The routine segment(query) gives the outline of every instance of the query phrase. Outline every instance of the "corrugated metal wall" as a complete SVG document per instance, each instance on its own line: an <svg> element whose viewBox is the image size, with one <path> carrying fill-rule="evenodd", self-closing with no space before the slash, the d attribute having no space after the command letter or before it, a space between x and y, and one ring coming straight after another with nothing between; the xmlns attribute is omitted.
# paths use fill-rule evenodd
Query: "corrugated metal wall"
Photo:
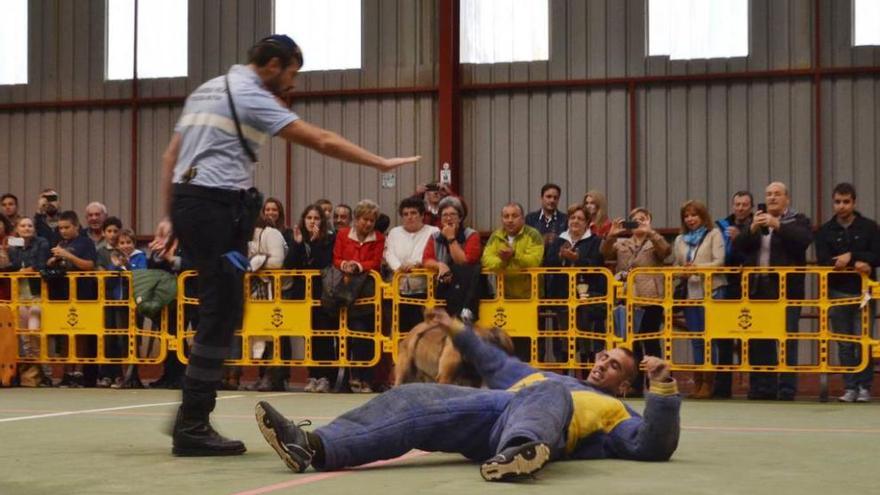
<svg viewBox="0 0 880 495"><path fill-rule="evenodd" d="M540 186L549 180L563 185L563 204L579 201L589 188L607 192L612 215L623 215L632 202L651 208L657 226L678 227L678 206L686 199L705 199L716 216L726 215L730 194L744 188L761 196L768 181L781 180L789 184L795 208L815 217L816 175L812 81L804 77L789 80L641 85L636 90L638 169L636 199L629 198L629 108L625 85L569 89L540 89L470 93L463 103L465 195L477 204L477 226L486 230L497 224L499 208L511 198L524 202L530 210L539 207ZM810 68L813 55L813 0L751 0L750 57L705 61L670 61L665 57L645 57L645 0L550 0L550 61L463 67L465 84L692 74ZM830 215L830 192L836 181L853 180L860 190L859 205L866 214L879 217L880 168L880 83L877 76L822 82L825 219ZM880 49L869 47L851 48L851 2L822 1L822 66L880 66Z"/></svg>
<svg viewBox="0 0 880 495"><path fill-rule="evenodd" d="M89 201L101 200L128 225L131 214L131 110L125 109L0 111L0 190L17 193L25 213L32 214L41 188L57 187L63 206L82 212ZM393 213L397 201L434 175L437 152L434 97L429 94L405 96L315 99L296 103L294 108L301 116L385 155L422 153L422 163L397 174L397 189L381 189L378 173L364 169L352 169L297 146L293 154L293 209L297 214L306 204L321 197L353 203L365 196L381 201L384 211ZM129 98L133 92L130 81L104 81L105 12L103 0L30 0L30 85L0 88L0 103ZM304 91L365 88L435 86L436 16L434 0L363 0L363 70L303 73L297 82ZM242 61L249 45L272 31L272 0L189 0L189 77L139 81L140 97L185 96L202 82L225 71L230 64ZM138 108L138 192L137 225L140 233L149 233L162 211L158 200L160 159L181 109L180 104ZM258 188L285 201L286 145L277 139L262 149L257 176Z"/></svg>
<svg viewBox="0 0 880 495"><path fill-rule="evenodd" d="M629 102L625 85L586 88L466 92L462 106L462 183L477 229L488 230L495 226L501 205L512 199L536 209L540 185L549 180L564 185L563 204L580 200L587 188L606 190L613 215L622 214L633 200L654 210L657 226L677 226L677 204L688 198L705 198L716 216L726 212L728 195L743 187L759 193L771 179L790 183L795 207L814 216L816 191L813 85L806 77L789 80L643 85L636 90L638 170L636 198L629 198ZM681 62L645 56L645 0L550 0L551 61L462 67L463 83L527 81L809 68L813 57L813 0L751 0L751 55L745 59ZM127 109L0 111L0 189L18 193L27 212L32 213L39 190L49 185L59 188L63 204L81 210L89 200L102 199L127 222L130 217L131 112ZM432 94L310 99L294 105L303 117L386 155L422 153L421 165L398 172L395 189L381 189L378 174L367 169L351 169L296 146L293 153L293 212L319 197L353 203L364 196L379 200L386 212L393 213L394 203L434 175L437 164L436 100ZM104 82L104 1L31 0L31 85L0 88L0 103L123 98L131 96L130 82ZM298 84L306 91L384 87L420 87L437 85L436 0L363 0L363 70L303 74ZM828 78L822 82L823 189L826 217L830 211L830 191L836 181L851 180L859 187L861 210L880 217L880 173L880 77ZM139 94L145 97L182 96L241 58L251 43L271 30L272 0L189 0L189 78L140 81ZM157 197L159 161L179 112L179 105L140 107L138 122L138 231L148 234L160 212ZM825 67L880 65L880 49L850 47L851 1L822 0L822 63ZM256 182L269 194L284 199L286 174L286 146L277 140L263 149Z"/></svg>

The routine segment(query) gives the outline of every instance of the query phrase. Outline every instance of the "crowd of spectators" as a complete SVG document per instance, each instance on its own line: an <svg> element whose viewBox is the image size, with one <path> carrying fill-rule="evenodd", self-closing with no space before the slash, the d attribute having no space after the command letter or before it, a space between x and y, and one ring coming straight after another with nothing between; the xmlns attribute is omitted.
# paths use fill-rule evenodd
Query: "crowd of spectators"
<svg viewBox="0 0 880 495"><path fill-rule="evenodd" d="M502 287L506 299L567 298L570 285L580 298L607 294L605 277L584 274L571 285L565 275L546 275L536 284L529 275L504 273L532 267L608 267L640 297L663 297L665 289L662 275L628 276L638 267L805 266L808 246L815 243L816 263L849 271L829 278L830 297L858 297L861 287L856 270L873 278L880 259L880 235L877 224L857 213L855 188L845 182L834 187L834 215L814 234L810 219L793 209L787 186L775 181L764 189L764 202L757 204L749 190L733 194L730 214L716 223L703 202L691 199L680 206L680 232L671 242L652 226L652 212L640 206L624 217L611 218L604 193L590 189L579 202L560 210L561 188L549 182L540 189L540 209L528 213L520 203L510 202L500 210L499 225L482 245L480 234L468 226L468 206L444 184L428 183L397 205L398 223L389 230L391 219L380 213L378 204L366 198L350 205L318 199L288 224L281 200L267 198L247 253L253 270L282 268L321 270L309 285L295 276L276 286L270 277L255 277L248 289L250 298L271 299L276 289L286 298L304 298L307 286L321 303L312 318L315 329L337 329L339 307L348 306L347 326L353 332L375 333L376 318L373 309L356 301L377 291L371 272L391 282L401 298L427 298L427 275L412 270L422 268L434 273L437 298L445 300L450 313L464 320L479 320L479 299ZM50 298L67 298L70 285L64 275L69 271L162 269L176 274L187 268L186 254L175 248L150 252L138 250L135 235L99 201L85 206L83 226L76 211L63 209L56 189L44 189L33 216L22 215L16 195L6 193L0 199L0 270L38 272L46 279ZM387 365L373 367L309 368L306 392L370 392L388 383ZM125 371L120 365L65 366L58 386L141 387L136 368ZM707 285L701 275L684 274L675 279L675 299L740 299L743 285L740 275L716 276ZM776 300L782 287L789 299L805 299L804 274L765 274L749 276L749 297ZM314 361L335 360L344 348L351 360L370 361L376 352L372 340L353 338L343 347L334 337L315 337L310 352ZM792 400L798 387L795 374L752 373L748 398ZM747 348L751 364L775 365L781 355L790 366L799 363L796 342L788 342L784 353L776 340L754 340ZM741 350L734 341L716 340L708 354L702 338L691 339L693 363L734 364ZM730 397L730 373L694 373L694 398ZM846 375L843 402L868 402L874 369L870 363L860 373ZM833 307L829 320L834 333L860 333L861 315L857 304ZM662 306L640 305L632 316L636 333L659 332L667 319ZM255 390L285 390L290 369L261 367L258 381L244 387ZM21 386L54 386L50 367L43 365L22 366L18 375ZM685 331L705 331L704 307L688 305L681 313ZM183 367L171 356L154 386L178 387ZM605 332L605 309L576 315L580 326L594 332ZM398 318L402 329L410 328L422 320L421 306L403 304ZM39 329L40 311L37 305L20 307L20 328ZM106 313L106 328L124 328L129 324L126 307L116 307ZM852 366L861 362L858 345L843 342L839 347L840 362ZM305 356L304 342L282 338L281 353L286 358ZM256 340L248 345L254 359L273 355L271 340ZM801 306L786 307L786 332L798 333ZM18 286L20 301L40 298L38 279ZM79 298L97 298L95 280L81 279L75 285ZM127 342L120 336L105 341L106 356L121 357ZM107 283L106 300L128 299L127 285ZM634 351L638 355L660 355L659 340L643 340ZM231 368L224 379L226 388L239 388L240 370ZM35 338L24 338L20 344L23 355L37 355ZM95 353L96 341L76 341L77 353ZM621 306L610 319L620 328L626 316ZM601 349L579 345L577 352L589 355ZM195 310L183 318L184 325L195 325ZM0 298L9 298L9 284L0 286ZM498 283L481 275L481 270L495 273ZM530 349L516 350L527 359Z"/></svg>

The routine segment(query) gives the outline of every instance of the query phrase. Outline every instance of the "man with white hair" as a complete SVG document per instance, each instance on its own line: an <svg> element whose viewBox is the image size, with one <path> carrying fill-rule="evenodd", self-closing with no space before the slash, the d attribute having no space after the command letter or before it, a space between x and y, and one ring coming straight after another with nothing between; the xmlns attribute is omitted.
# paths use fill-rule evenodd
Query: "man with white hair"
<svg viewBox="0 0 880 495"><path fill-rule="evenodd" d="M790 208L790 193L783 182L773 182L765 188L765 204L759 204L749 230L738 235L734 241L734 250L739 251L745 260L744 266L806 266L806 251L813 239L810 219ZM797 376L793 373L783 373L778 376L772 373L750 373L749 399L766 400L794 400L797 388ZM751 275L749 281L749 298L754 299L776 299L779 295L781 281L777 274ZM777 343L769 339L757 339L749 343L749 362L754 365L778 365ZM785 277L786 299L796 300L805 298L805 279L803 274L792 274ZM786 311L786 333L797 333L801 310L801 306L787 306ZM797 365L797 341L787 341L786 346L786 365Z"/></svg>
<svg viewBox="0 0 880 495"><path fill-rule="evenodd" d="M102 203L95 201L88 204L85 209L87 227L83 230L93 242L98 250L105 244L103 233L103 222L107 219L108 215L107 207Z"/></svg>

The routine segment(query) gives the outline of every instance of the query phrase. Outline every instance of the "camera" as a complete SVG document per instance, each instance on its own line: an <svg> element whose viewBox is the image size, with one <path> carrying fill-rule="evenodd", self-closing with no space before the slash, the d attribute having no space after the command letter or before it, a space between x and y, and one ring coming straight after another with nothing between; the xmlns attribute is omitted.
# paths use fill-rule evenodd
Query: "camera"
<svg viewBox="0 0 880 495"><path fill-rule="evenodd" d="M638 228L640 225L640 223L636 221L632 220L622 221L621 225L624 229L631 230Z"/></svg>

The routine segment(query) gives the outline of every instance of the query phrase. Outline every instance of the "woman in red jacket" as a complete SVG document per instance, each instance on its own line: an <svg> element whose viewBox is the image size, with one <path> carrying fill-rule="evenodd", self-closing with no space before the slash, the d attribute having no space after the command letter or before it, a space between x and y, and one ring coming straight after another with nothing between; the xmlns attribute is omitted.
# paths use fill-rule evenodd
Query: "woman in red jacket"
<svg viewBox="0 0 880 495"><path fill-rule="evenodd" d="M385 239L382 233L375 230L375 223L379 213L379 206L374 202L366 199L359 202L354 209L354 222L352 227L340 229L337 233L333 251L333 265L347 275L355 275L380 270L384 249ZM359 306L349 313L348 328L355 331L372 332L379 330L374 327L375 316L370 306ZM372 393L371 383L373 378L373 368L350 368L349 386L354 393ZM357 360L369 360L373 358L374 348L373 340L349 339L350 359ZM372 295L375 290L374 285L369 278L359 297Z"/></svg>

